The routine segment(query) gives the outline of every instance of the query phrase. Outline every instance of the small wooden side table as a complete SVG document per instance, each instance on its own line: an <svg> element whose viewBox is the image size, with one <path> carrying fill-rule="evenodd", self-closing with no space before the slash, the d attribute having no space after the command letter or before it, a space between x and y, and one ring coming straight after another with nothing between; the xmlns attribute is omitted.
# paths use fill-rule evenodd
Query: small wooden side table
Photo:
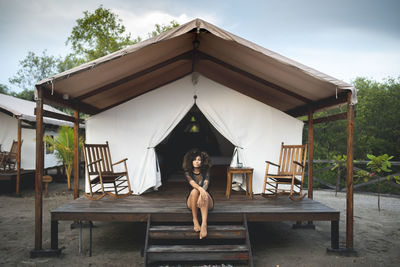
<svg viewBox="0 0 400 267"><path fill-rule="evenodd" d="M53 180L52 176L48 175L46 175L42 177L42 182L45 183L45 195L47 198L48 194L48 187L49 183L53 181Z"/></svg>
<svg viewBox="0 0 400 267"><path fill-rule="evenodd" d="M227 170L227 181L226 196L229 200L230 197L232 184L232 174L243 174L245 175L246 183L246 196L249 195L251 199L252 198L253 198L252 184L253 172L253 168L245 167L240 168L232 167L228 167Z"/></svg>

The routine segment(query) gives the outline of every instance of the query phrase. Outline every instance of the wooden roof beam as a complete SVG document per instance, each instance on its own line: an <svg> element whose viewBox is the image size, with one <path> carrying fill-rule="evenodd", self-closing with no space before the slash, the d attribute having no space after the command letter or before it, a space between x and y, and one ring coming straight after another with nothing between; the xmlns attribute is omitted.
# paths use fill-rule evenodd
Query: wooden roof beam
<svg viewBox="0 0 400 267"><path fill-rule="evenodd" d="M71 116L66 115L58 113L45 110L43 110L43 117L47 117L70 122L75 123L75 118ZM84 123L84 121L83 119L79 119L79 123ZM37 111L35 107L34 112L36 116Z"/></svg>
<svg viewBox="0 0 400 267"><path fill-rule="evenodd" d="M286 89L278 85L263 79L255 75L241 69L232 65L212 56L200 51L197 51L198 55L201 59L209 60L222 66L255 81L278 91L288 96L290 96L305 103L312 103L312 100L309 99L293 92Z"/></svg>
<svg viewBox="0 0 400 267"><path fill-rule="evenodd" d="M166 66L177 61L187 59L191 59L192 57L193 51L191 50L189 51L167 60L150 67L138 72L120 79L111 83L105 85L99 88L82 95L76 98L77 100L82 101L82 100L96 95L128 82L134 79L138 78L151 72Z"/></svg>
<svg viewBox="0 0 400 267"><path fill-rule="evenodd" d="M191 69L190 71L183 74L177 77L172 80L161 84L147 90L139 94L128 98L113 104L102 109L101 110L100 112L103 112L114 107L122 104L135 98L139 96L166 85L176 81L192 73Z"/></svg>
<svg viewBox="0 0 400 267"><path fill-rule="evenodd" d="M323 123L333 121L339 120L343 120L347 118L347 112L343 112L345 113L341 113L328 116L314 119L312 120L313 124ZM309 120L303 122L306 124L309 124Z"/></svg>
<svg viewBox="0 0 400 267"><path fill-rule="evenodd" d="M334 96L330 97L305 105L286 111L286 113L294 117L297 117L302 116L307 114L310 107L315 111L328 107L329 107L344 103L347 101L347 91L346 93L338 94L338 97Z"/></svg>
<svg viewBox="0 0 400 267"><path fill-rule="evenodd" d="M49 90L42 86L43 92L43 97L46 103L52 103L56 105L61 105L61 106L78 110L84 113L92 115L100 112L100 109L86 103L78 101L75 99L64 99L62 95L56 92L55 91L51 92Z"/></svg>

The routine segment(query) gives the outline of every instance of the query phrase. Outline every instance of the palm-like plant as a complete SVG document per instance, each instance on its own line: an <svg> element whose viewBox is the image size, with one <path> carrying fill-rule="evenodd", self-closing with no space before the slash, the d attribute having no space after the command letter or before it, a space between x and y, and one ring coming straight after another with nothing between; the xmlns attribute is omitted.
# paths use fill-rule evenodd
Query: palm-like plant
<svg viewBox="0 0 400 267"><path fill-rule="evenodd" d="M68 190L71 190L71 176L72 170L74 166L74 133L73 128L66 126L61 126L58 131L58 136L54 139L49 136L44 136L44 141L47 142L54 147L55 153L56 159L57 157L59 163L63 164L66 172L68 185ZM82 140L83 139L79 138L79 150L83 149L82 148Z"/></svg>

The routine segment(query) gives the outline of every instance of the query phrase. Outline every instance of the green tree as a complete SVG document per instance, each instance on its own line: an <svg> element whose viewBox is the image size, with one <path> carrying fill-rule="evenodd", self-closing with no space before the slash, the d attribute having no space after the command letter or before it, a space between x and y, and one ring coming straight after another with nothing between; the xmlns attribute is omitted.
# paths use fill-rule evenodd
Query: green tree
<svg viewBox="0 0 400 267"><path fill-rule="evenodd" d="M400 160L400 148L398 145L400 141L400 77L396 79L390 78L381 83L364 78L358 78L353 81L353 85L357 88L358 102L356 106L356 111L354 137L354 159L365 159L365 155L370 154L386 154L394 155L394 160ZM329 159L338 154L346 154L347 144L346 120L334 121L334 122L314 124L315 159ZM327 111L319 112L315 114L314 118L327 116L332 114L346 112L346 106ZM305 127L304 138L307 139L307 127Z"/></svg>
<svg viewBox="0 0 400 267"><path fill-rule="evenodd" d="M371 176L376 175L378 176L378 211L380 211L380 202L381 182L382 182L381 177L387 175L387 181L388 180L389 181L393 179L397 184L400 179L398 176L396 176L388 175L388 174L393 171L391 169L390 170L391 166L390 160L394 157L387 154L386 154L378 156L375 156L371 154L367 154L367 158L370 160L367 164L367 168L371 171L371 173L361 170L362 171L357 171L355 176L359 178L363 178L365 180L363 181L368 181Z"/></svg>
<svg viewBox="0 0 400 267"><path fill-rule="evenodd" d="M10 90L7 85L1 84L0 85L0 93L2 94L6 94L6 95L10 94Z"/></svg>
<svg viewBox="0 0 400 267"><path fill-rule="evenodd" d="M30 51L26 58L20 61L20 68L15 76L9 79L9 82L24 90L18 94L8 91L6 87L2 86L1 90L15 96L29 100L33 100L33 90L34 86L37 82L58 72L62 72L87 62L116 51L133 44L140 42L141 38L132 39L130 33L126 33L126 29L121 20L118 16L102 6L101 6L93 12L83 11L84 16L76 21L76 25L73 28L71 34L66 41L66 45L71 44L73 51L63 58L57 58L47 54L46 50L43 51L41 57ZM148 34L149 38L180 25L176 21L172 21L167 25L155 24L155 30Z"/></svg>
<svg viewBox="0 0 400 267"><path fill-rule="evenodd" d="M60 73L73 68L82 64L86 62L83 58L80 58L75 55L71 53L64 58L60 60L57 66L58 70L59 74Z"/></svg>
<svg viewBox="0 0 400 267"><path fill-rule="evenodd" d="M158 24L155 24L155 29L150 33L148 33L148 37L151 38L156 36L166 31L170 30L179 26L179 23L177 21L173 20L168 24L167 25L161 24L163 25Z"/></svg>
<svg viewBox="0 0 400 267"><path fill-rule="evenodd" d="M400 76L396 79L390 78L386 79L382 84L365 78L358 78L354 81L354 85L358 90L359 103L357 105L356 110L357 112L355 122L355 156L360 158L367 154L385 154L394 155L394 160L400 160L400 148L398 145L400 141Z"/></svg>
<svg viewBox="0 0 400 267"><path fill-rule="evenodd" d="M32 90L28 90L26 89L22 91L17 93L16 92L12 92L11 95L18 98L27 100L32 101L34 101L34 91Z"/></svg>
<svg viewBox="0 0 400 267"><path fill-rule="evenodd" d="M122 20L118 18L118 16L102 6L101 6L92 13L88 11L84 11L84 17L77 20L76 24L73 28L71 34L67 39L66 44L71 44L73 52L69 58L76 57L73 61L77 59L86 62L93 60L119 50L129 45L139 42L141 38L131 39L130 33L126 33L125 27L122 23Z"/></svg>
<svg viewBox="0 0 400 267"><path fill-rule="evenodd" d="M74 165L74 133L73 128L67 126L63 126L59 128L57 137L53 139L51 136L45 136L43 140L55 148L55 155L59 163L63 164L67 175L68 190L71 190L71 175ZM83 149L82 148L82 141L80 138L79 143L79 150Z"/></svg>
<svg viewBox="0 0 400 267"><path fill-rule="evenodd" d="M0 93L3 94L9 95L23 99L33 101L34 99L34 94L33 90L24 90L20 92L16 93L17 92L12 92L6 85L2 84L0 84Z"/></svg>
<svg viewBox="0 0 400 267"><path fill-rule="evenodd" d="M21 89L33 92L34 86L37 82L56 73L57 71L57 66L59 59L53 56L47 54L47 50L44 50L41 56L37 55L33 52L29 51L27 56L19 62L20 68L17 72L17 74L9 79L9 82L14 85ZM22 95L26 95L24 92Z"/></svg>

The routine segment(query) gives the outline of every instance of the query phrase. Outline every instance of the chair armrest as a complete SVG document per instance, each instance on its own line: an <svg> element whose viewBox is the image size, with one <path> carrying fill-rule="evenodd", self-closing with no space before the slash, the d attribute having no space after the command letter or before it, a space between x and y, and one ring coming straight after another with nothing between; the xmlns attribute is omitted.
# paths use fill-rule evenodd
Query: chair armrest
<svg viewBox="0 0 400 267"><path fill-rule="evenodd" d="M298 165L302 167L303 168L305 168L305 165L303 165L297 161L293 161L293 163Z"/></svg>
<svg viewBox="0 0 400 267"><path fill-rule="evenodd" d="M269 161L267 161L265 162L275 166L280 167L280 165L273 163Z"/></svg>
<svg viewBox="0 0 400 267"><path fill-rule="evenodd" d="M92 162L86 165L88 165L89 166L99 162L103 160L104 159L99 159L97 160Z"/></svg>
<svg viewBox="0 0 400 267"><path fill-rule="evenodd" d="M119 164L127 160L127 158L126 158L124 159L123 159L117 162L113 163L112 162L112 166Z"/></svg>

